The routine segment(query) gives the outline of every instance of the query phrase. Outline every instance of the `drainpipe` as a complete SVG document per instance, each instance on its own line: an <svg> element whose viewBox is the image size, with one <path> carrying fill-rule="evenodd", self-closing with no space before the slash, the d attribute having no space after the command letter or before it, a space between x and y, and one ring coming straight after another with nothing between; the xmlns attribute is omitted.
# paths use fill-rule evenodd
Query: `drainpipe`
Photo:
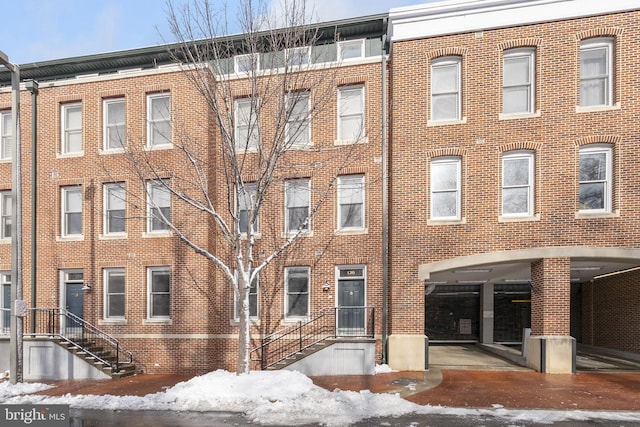
<svg viewBox="0 0 640 427"><path fill-rule="evenodd" d="M31 195L31 289L31 305L32 309L36 309L36 298L37 250L37 194L37 106L38 82L34 80L29 80L25 82L25 88L32 94L32 127L31 131L32 135L32 154L31 177L32 190ZM35 335L36 329L36 314L35 310L31 310L30 325L30 332Z"/></svg>
<svg viewBox="0 0 640 427"><path fill-rule="evenodd" d="M382 102L381 114L382 124L381 168L382 180L382 283L383 292L382 299L382 362L387 364L387 316L388 268L388 222L387 211L388 207L387 194L387 124L387 99L386 46L387 40L385 32L382 36L381 56ZM387 23L387 18L383 18L383 26L386 32Z"/></svg>

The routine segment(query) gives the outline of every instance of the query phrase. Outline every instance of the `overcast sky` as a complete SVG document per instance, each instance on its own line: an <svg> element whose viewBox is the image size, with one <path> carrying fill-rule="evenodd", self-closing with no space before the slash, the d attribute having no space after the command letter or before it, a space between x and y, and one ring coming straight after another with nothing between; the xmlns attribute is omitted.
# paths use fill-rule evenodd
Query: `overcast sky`
<svg viewBox="0 0 640 427"><path fill-rule="evenodd" d="M2 4L0 31L0 50L7 54L11 62L21 64L151 46L173 41L167 25L166 0L0 0ZM386 12L391 8L426 3L435 0L309 0L320 21L348 18ZM223 4L235 5L235 0L209 0L221 8ZM174 4L179 5L192 0L172 0ZM281 0L267 0L272 2Z"/></svg>

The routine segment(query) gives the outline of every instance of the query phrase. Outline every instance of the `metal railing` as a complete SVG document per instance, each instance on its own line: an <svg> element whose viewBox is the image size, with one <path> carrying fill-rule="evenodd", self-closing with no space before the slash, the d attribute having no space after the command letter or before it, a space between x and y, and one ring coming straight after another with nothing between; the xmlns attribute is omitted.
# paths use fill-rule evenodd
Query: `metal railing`
<svg viewBox="0 0 640 427"><path fill-rule="evenodd" d="M31 331L30 323L32 318L35 325L34 332L24 332L23 336L42 336L59 338L95 360L112 369L114 373L119 371L121 365L133 363L133 354L123 348L121 344L115 339L84 320L66 310L58 308L31 308L33 315L25 318L24 331Z"/></svg>
<svg viewBox="0 0 640 427"><path fill-rule="evenodd" d="M349 337L374 338L374 307L328 307L313 314L307 319L301 320L290 326L262 338L261 345L251 350L251 360L259 363L261 369L265 369L314 345L331 338Z"/></svg>

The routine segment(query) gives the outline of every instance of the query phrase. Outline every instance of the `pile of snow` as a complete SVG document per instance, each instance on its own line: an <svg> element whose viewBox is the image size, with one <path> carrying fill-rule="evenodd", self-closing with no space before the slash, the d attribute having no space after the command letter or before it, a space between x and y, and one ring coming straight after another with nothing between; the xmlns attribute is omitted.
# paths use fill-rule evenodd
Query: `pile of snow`
<svg viewBox="0 0 640 427"><path fill-rule="evenodd" d="M375 374L382 374L384 373L399 372L391 368L386 364L382 364L380 365L376 365L375 368Z"/></svg>
<svg viewBox="0 0 640 427"><path fill-rule="evenodd" d="M499 417L518 422L535 422L539 424L549 424L560 421L575 420L606 419L620 421L640 421L640 412L511 410L498 405L488 409L476 409L422 406L406 401L396 394L379 394L366 391L357 392L336 390L329 391L314 385L309 378L297 372L285 371L257 371L241 376L224 371L215 371L186 381L160 392L142 397L105 395L101 396L85 395L52 397L29 394L50 387L42 384L21 384L11 385L7 382L0 383L0 402L7 404L67 404L74 408L118 410L224 411L229 412L242 412L250 421L261 424L294 425L317 423L328 425L345 425L376 417L392 417L414 413L420 418L432 414L478 417L488 416Z"/></svg>

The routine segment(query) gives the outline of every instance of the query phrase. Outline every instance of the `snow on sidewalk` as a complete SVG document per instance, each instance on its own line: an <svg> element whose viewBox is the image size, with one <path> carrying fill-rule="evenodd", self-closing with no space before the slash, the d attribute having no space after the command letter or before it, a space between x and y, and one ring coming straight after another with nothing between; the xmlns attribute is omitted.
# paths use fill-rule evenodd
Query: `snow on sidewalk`
<svg viewBox="0 0 640 427"><path fill-rule="evenodd" d="M113 410L150 410L243 412L253 423L297 425L311 423L321 423L331 426L348 424L375 417L392 417L414 413L423 415L436 414L463 416L492 416L520 422L530 421L545 424L566 420L583 421L593 419L603 419L619 421L640 421L640 412L524 410L510 410L498 405L488 409L457 408L434 406L422 406L406 401L396 394L344 391L339 390L329 391L317 386L307 377L297 372L285 371L256 371L244 376L220 370L179 383L164 391L144 396L80 395L67 395L53 397L31 394L51 387L43 384L29 383L12 385L7 381L0 383L0 404L67 404L74 408Z"/></svg>

